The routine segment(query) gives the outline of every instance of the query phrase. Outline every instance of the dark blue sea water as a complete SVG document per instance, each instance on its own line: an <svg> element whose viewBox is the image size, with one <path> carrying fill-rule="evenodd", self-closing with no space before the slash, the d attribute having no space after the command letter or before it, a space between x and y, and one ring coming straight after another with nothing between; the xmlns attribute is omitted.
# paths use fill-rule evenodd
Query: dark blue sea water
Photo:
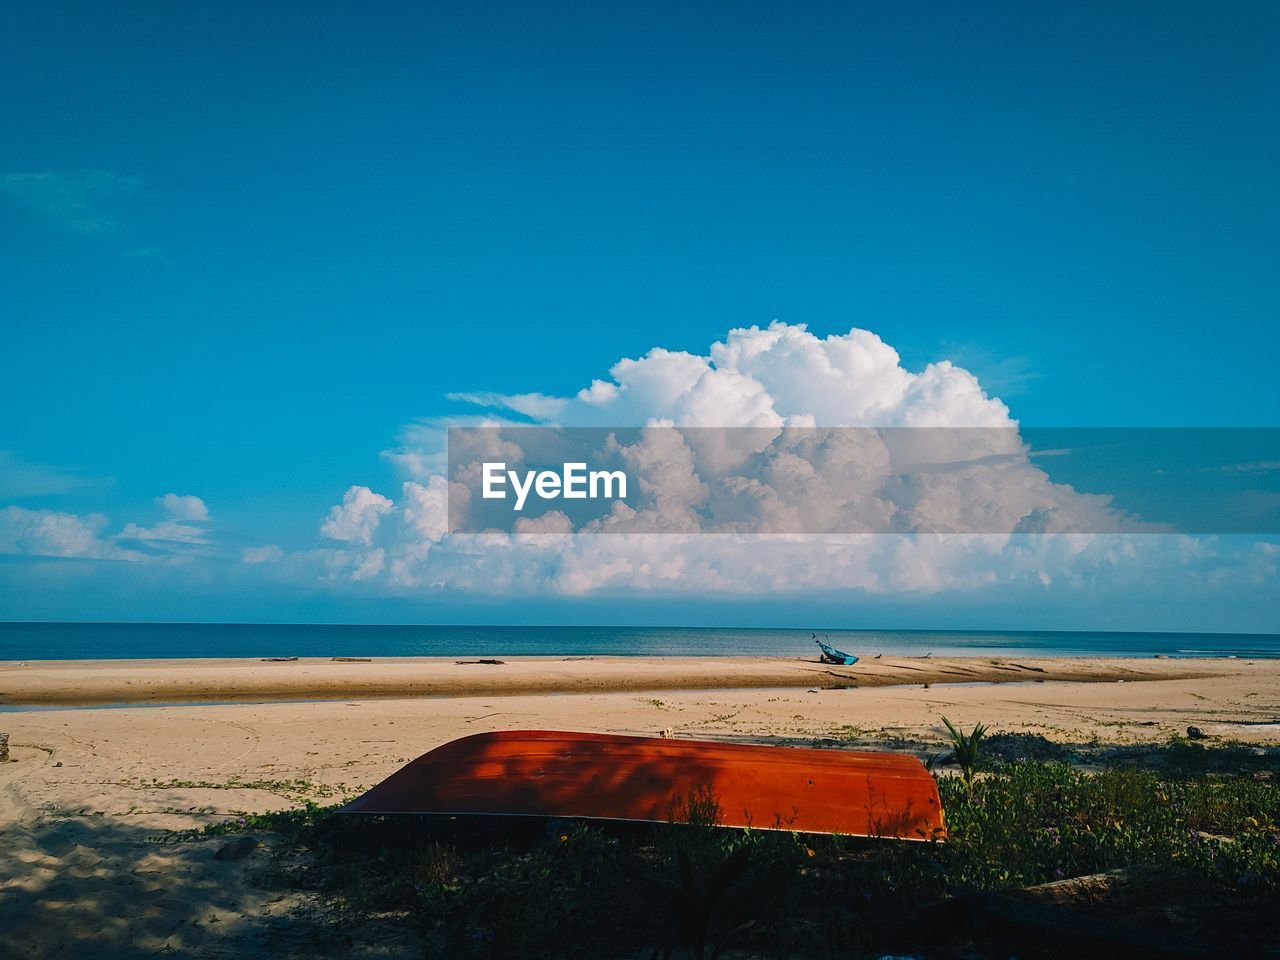
<svg viewBox="0 0 1280 960"><path fill-rule="evenodd" d="M813 633L846 652L873 656L879 653L906 655L1075 655L1280 658L1280 635L1104 632L932 631L646 627L446 626L244 624L0 623L0 660L237 657L612 655L797 655L814 653Z"/></svg>

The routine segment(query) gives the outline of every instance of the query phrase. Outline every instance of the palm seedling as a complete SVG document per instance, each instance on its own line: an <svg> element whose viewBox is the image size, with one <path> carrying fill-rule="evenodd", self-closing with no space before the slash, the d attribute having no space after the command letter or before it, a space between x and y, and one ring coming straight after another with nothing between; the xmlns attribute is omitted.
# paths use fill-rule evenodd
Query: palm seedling
<svg viewBox="0 0 1280 960"><path fill-rule="evenodd" d="M960 768L967 789L971 794L975 774L979 763L980 743L987 730L986 726L980 723L976 724L968 735L946 718L942 717L943 722L949 733L955 761Z"/></svg>

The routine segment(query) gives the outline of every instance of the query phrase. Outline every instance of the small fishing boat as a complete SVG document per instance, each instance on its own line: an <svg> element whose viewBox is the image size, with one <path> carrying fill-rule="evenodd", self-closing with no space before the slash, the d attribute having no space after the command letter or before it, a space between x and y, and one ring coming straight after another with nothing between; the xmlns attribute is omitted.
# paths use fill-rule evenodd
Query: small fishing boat
<svg viewBox="0 0 1280 960"><path fill-rule="evenodd" d="M686 820L689 799L709 790L720 810L715 820L719 826L917 840L938 839L946 834L936 782L916 758L897 754L814 749L551 731L503 731L469 736L446 743L417 758L343 808L343 813L577 818L593 820L665 823Z"/></svg>
<svg viewBox="0 0 1280 960"><path fill-rule="evenodd" d="M822 641L815 641L821 649L821 661L823 662L849 666L856 664L859 658L854 655L847 654L834 648Z"/></svg>

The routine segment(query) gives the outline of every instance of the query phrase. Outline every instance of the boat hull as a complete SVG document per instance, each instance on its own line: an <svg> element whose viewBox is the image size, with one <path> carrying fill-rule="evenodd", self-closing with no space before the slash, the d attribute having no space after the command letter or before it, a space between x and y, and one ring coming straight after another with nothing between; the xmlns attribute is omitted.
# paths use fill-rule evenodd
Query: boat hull
<svg viewBox="0 0 1280 960"><path fill-rule="evenodd" d="M852 666L858 662L859 658L854 655L847 654L832 647L820 641L816 641L821 650L821 655L820 659L824 662L840 665Z"/></svg>
<svg viewBox="0 0 1280 960"><path fill-rule="evenodd" d="M343 808L348 813L529 816L628 821L668 822L686 819L689 798L709 790L720 809L715 821L721 826L919 840L938 839L946 834L936 782L917 759L897 754L814 749L549 731L505 731L479 734L451 741L417 758Z"/></svg>

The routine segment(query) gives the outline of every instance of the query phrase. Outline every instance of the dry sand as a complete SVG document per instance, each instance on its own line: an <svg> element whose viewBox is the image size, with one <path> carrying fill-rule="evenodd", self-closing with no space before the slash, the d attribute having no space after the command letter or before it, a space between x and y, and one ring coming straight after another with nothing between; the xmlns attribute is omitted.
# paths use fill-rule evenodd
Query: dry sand
<svg viewBox="0 0 1280 960"><path fill-rule="evenodd" d="M190 956L412 956L414 946L387 939L385 927L337 931L309 917L300 897L275 898L249 882L260 850L237 862L213 858L225 839L167 846L148 842L160 830L201 825L248 811L282 809L327 788L339 795L373 784L416 755L454 737L488 729L549 728L654 735L667 728L680 737L811 744L814 739L918 749L941 740L941 715L968 726L981 719L995 730L1036 732L1062 742L1158 743L1194 724L1212 738L1280 743L1280 661L896 659L837 669L794 660L693 660L685 658L526 658L500 666L456 665L451 661L378 661L373 663L206 661L0 664L2 701L95 701L295 697L291 702L0 711L0 732L10 732L13 763L0 765L0 956L148 958L167 950ZM408 684L423 697L390 700ZM323 695L350 699L304 702Z"/></svg>

